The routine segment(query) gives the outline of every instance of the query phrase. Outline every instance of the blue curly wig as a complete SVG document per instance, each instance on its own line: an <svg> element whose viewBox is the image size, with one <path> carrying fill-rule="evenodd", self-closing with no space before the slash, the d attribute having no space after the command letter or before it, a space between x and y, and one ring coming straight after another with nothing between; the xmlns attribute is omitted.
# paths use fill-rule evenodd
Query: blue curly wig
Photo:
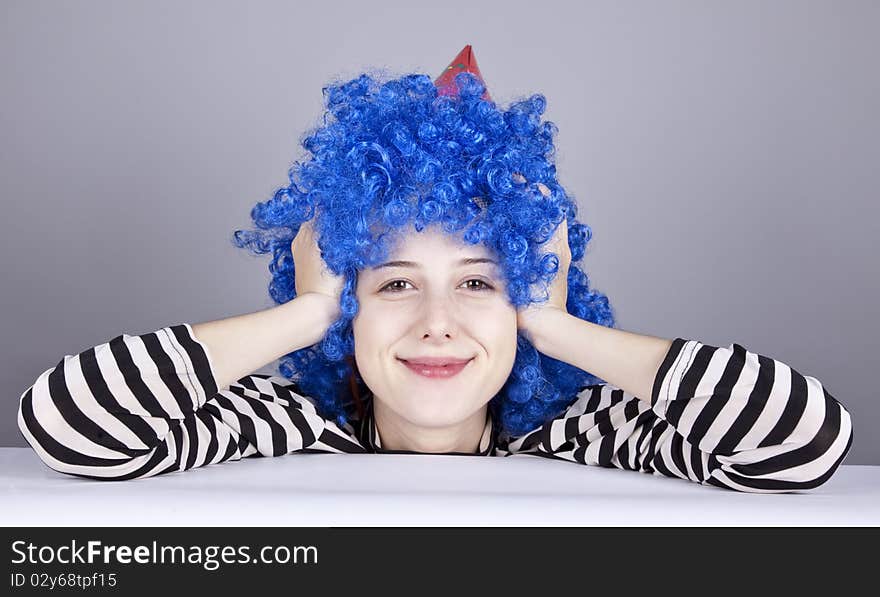
<svg viewBox="0 0 880 597"><path fill-rule="evenodd" d="M320 343L282 356L278 371L314 402L318 412L343 426L360 403L359 394L368 390L355 366L352 322L359 308L356 296L357 271L387 261L391 232L411 224L418 232L433 224L471 244L483 243L499 260L512 306L520 307L546 298L546 292L535 298L533 288L546 288L558 270L558 256L540 251L565 217L572 258L568 276L567 312L602 326L614 327L614 315L606 295L590 290L588 276L574 264L583 257L592 229L576 220L577 207L556 179L553 138L558 129L551 121L540 122L547 102L541 93L512 103L506 111L481 98L485 89L480 79L465 71L456 75L457 96L440 95L429 75L413 73L395 78L366 72L349 81L335 80L323 89L326 107L322 124L306 132L299 142L312 156L305 162L294 162L288 173L290 183L250 210L257 230L235 230L233 244L261 255L271 251L269 295L279 305L295 298L295 273L290 244L302 223L313 218L317 243L328 269L344 279L339 316ZM526 433L561 413L584 387L605 382L587 372L538 352L522 334L518 334L515 362L508 380L488 404L497 430L515 437Z"/></svg>

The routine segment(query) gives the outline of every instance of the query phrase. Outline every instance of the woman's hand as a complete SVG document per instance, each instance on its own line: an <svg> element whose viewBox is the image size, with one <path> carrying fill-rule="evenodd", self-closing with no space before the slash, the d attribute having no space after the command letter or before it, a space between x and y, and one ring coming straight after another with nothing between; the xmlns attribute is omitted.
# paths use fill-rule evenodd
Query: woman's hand
<svg viewBox="0 0 880 597"><path fill-rule="evenodd" d="M332 302L332 309L338 314L341 293L344 283L344 278L331 272L327 267L322 257L314 235L313 223L310 219L302 224L291 244L295 270L295 288L297 296L312 293L326 298L328 302Z"/></svg>
<svg viewBox="0 0 880 597"><path fill-rule="evenodd" d="M571 251L568 243L567 230L567 218L564 218L558 226L551 239L547 241L543 247L545 251L555 253L559 259L559 266L554 278L548 287L549 297L546 302L537 302L517 309L517 326L532 343L537 345L537 333L542 325L541 320L547 317L559 313L567 314L567 300L568 288L567 281L571 260Z"/></svg>

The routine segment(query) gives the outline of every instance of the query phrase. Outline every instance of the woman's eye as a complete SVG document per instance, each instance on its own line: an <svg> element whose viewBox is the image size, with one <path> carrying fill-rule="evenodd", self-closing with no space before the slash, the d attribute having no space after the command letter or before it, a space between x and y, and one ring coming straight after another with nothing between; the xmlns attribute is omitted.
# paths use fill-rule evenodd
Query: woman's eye
<svg viewBox="0 0 880 597"><path fill-rule="evenodd" d="M393 280L381 288L379 292L390 292L395 293L406 289L403 285L410 284L410 282L403 280ZM495 288L494 287L481 279L470 279L465 282L465 285L474 282L478 284L469 286L469 289L481 292L492 290Z"/></svg>
<svg viewBox="0 0 880 597"><path fill-rule="evenodd" d="M380 291L381 292L389 291L390 292L397 292L404 289L404 288L397 287L393 289L391 288L396 284L409 284L409 282L405 280L393 280L384 286Z"/></svg>
<svg viewBox="0 0 880 597"><path fill-rule="evenodd" d="M472 282L478 282L481 286L471 286L472 289L479 291L486 291L494 289L491 285L480 279L470 279L465 283Z"/></svg>

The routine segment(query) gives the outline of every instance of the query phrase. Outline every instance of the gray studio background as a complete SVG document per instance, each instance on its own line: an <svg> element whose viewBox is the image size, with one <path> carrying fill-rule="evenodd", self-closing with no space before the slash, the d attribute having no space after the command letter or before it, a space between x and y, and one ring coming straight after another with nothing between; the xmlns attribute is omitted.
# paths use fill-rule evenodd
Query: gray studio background
<svg viewBox="0 0 880 597"><path fill-rule="evenodd" d="M853 414L854 444L845 464L880 464L878 373L878 220L880 4L866 1L760 2L434 2L59 2L5 0L0 7L2 255L2 330L0 446L27 446L16 425L19 397L40 374L64 358L123 333L142 334L170 324L213 320L275 306L267 294L269 256L254 257L230 244L232 231L250 227L249 209L287 183L287 169L303 154L298 137L321 116L321 88L333 77L353 77L362 67L385 66L399 73L415 70L435 76L470 42L494 99L505 107L512 99L541 91L549 100L545 117L558 124L558 177L580 204L580 217L595 233L583 262L594 287L609 295L622 329L669 338L683 337L717 345L740 344L818 378Z"/></svg>

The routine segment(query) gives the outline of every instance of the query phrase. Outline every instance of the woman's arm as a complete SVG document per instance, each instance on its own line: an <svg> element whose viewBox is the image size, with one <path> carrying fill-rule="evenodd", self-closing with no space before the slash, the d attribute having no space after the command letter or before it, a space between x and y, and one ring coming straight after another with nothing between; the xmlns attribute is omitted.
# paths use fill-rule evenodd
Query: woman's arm
<svg viewBox="0 0 880 597"><path fill-rule="evenodd" d="M672 345L672 340L629 332L595 324L558 309L546 308L533 311L528 330L529 339L538 351L590 373L650 404L654 381L660 366Z"/></svg>
<svg viewBox="0 0 880 597"><path fill-rule="evenodd" d="M781 361L746 350L737 343L722 348L683 338L675 338L664 355L666 340L645 337L559 316L548 316L544 332L537 335L535 348L551 351L554 357L612 382L585 388L559 421L510 446L512 451L535 450L578 462L639 470L747 492L782 492L814 489L829 480L848 452L853 442L852 416L816 377L804 375ZM628 383L626 375L639 377Z"/></svg>
<svg viewBox="0 0 880 597"><path fill-rule="evenodd" d="M848 452L853 442L852 416L815 377L804 375L781 361L746 350L738 344L720 347L678 337L668 346L665 341L566 318L547 316L549 324L535 338L538 350L547 350L557 358L612 382L586 388L560 419L511 445L511 451L534 450L577 462L640 470L741 491L769 493L814 489L829 480ZM627 374L638 379L628 382Z"/></svg>
<svg viewBox="0 0 880 597"><path fill-rule="evenodd" d="M295 298L279 306L257 312L194 325L192 329L198 341L206 346L219 390L223 389L231 383L288 353L316 344L325 334L340 312L339 301L344 282L342 277L327 270L318 246L312 220L302 223L291 243L291 252L295 265Z"/></svg>
<svg viewBox="0 0 880 597"><path fill-rule="evenodd" d="M845 407L832 396L818 379L803 375L783 362L749 351L737 344L719 347L681 338L670 340L623 331L585 321L566 312L567 278L571 257L566 225L560 225L546 247L560 258L557 273L549 286L547 300L518 309L518 327L540 352L595 375L610 383L587 387L561 418L510 444L512 452L535 450L575 461L653 472L742 491L774 492L810 489L823 484L835 471L851 447L853 439L852 419Z"/></svg>
<svg viewBox="0 0 880 597"><path fill-rule="evenodd" d="M123 334L75 355L65 355L56 366L48 369L21 395L18 417L19 430L46 465L59 472L100 480L124 480L151 476L239 459L258 453L264 456L275 456L318 445L327 424L307 399L294 393L290 388L247 374L283 354L317 342L327 321L320 306L332 299L312 300L308 292L282 305L264 311L196 325L178 324L140 335ZM356 451L360 448L327 428L333 443Z"/></svg>
<svg viewBox="0 0 880 597"><path fill-rule="evenodd" d="M218 389L223 389L233 382L288 353L310 346L319 342L338 313L338 307L332 298L319 293L309 292L298 296L286 303L265 310L192 325L195 338L205 346L214 374Z"/></svg>

